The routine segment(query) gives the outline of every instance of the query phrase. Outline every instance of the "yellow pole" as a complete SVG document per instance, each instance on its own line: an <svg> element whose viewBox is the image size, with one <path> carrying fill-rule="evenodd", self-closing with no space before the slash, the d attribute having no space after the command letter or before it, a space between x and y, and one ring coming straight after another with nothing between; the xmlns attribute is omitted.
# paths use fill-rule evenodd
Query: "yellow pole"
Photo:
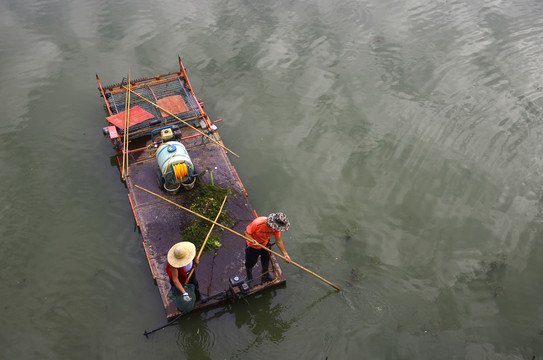
<svg viewBox="0 0 543 360"><path fill-rule="evenodd" d="M211 234L214 228L215 224L216 223L213 223L205 239L197 256L198 261L206 245L207 241ZM225 196L219 211L215 219L215 222L217 222L222 211L224 205L227 199L227 196ZM195 269L195 266L193 266L189 274L185 283L188 283Z"/></svg>
<svg viewBox="0 0 543 360"><path fill-rule="evenodd" d="M127 180L126 179L125 171L127 171L128 165L128 160L127 156L128 148L128 141L129 123L130 101L130 69L128 72L128 91L126 92L125 105L125 114L124 133L123 150L122 173L123 180Z"/></svg>
<svg viewBox="0 0 543 360"><path fill-rule="evenodd" d="M127 90L132 93L133 93L145 101L151 104L161 110L170 115L179 121L183 123L199 133L207 138L225 150L229 152L239 158L237 154L206 134L196 128L187 122L181 119L174 114L165 109L157 104L149 100L140 94L130 89ZM127 89L124 85L122 86L126 89Z"/></svg>
<svg viewBox="0 0 543 360"><path fill-rule="evenodd" d="M135 187L150 194L159 198L184 210L188 212L212 223L228 231L241 237L246 240L251 242L259 246L269 252L281 258L286 261L286 258L276 252L261 245L256 242L252 239L241 234L221 224L191 210L173 202L157 194L143 188L135 184ZM342 291L342 289L327 280L315 273L298 264L291 260L290 263L307 272L316 277L322 281L333 287L338 291Z"/></svg>

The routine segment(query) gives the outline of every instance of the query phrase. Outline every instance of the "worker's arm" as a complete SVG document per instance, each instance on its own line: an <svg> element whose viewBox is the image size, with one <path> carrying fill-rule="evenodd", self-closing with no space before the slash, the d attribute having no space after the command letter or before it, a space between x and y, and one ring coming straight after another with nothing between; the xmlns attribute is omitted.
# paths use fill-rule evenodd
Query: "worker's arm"
<svg viewBox="0 0 543 360"><path fill-rule="evenodd" d="M257 244L257 242L246 230L244 233L244 236L252 241L252 243Z"/></svg>
<svg viewBox="0 0 543 360"><path fill-rule="evenodd" d="M173 280L172 278L172 280L177 289L182 293L185 294L186 292L179 280L178 277L178 273L177 269L169 265L167 265L171 267L170 268Z"/></svg>
<svg viewBox="0 0 543 360"><path fill-rule="evenodd" d="M278 237L276 237L276 244L282 253L285 258L285 259L289 264L291 261L291 260L285 248L282 240L280 236Z"/></svg>

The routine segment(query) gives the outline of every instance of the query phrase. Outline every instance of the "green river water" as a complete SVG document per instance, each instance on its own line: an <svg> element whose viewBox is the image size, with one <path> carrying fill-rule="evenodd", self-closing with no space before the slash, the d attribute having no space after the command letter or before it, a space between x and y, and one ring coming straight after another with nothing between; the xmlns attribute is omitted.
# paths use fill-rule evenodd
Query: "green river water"
<svg viewBox="0 0 543 360"><path fill-rule="evenodd" d="M492 0L228 1L119 1L1 0L0 5L0 141L0 296L1 302L0 359L522 359L543 358L543 242L543 2L531 0L507 1ZM281 210L289 216L292 228L282 237L292 259L345 289L340 293L294 266L282 265L288 284L224 307L191 314L178 324L145 338L142 333L166 322L160 297L152 279L123 183L111 158L115 153L100 131L106 124L94 74L105 84L117 83L130 71L133 78L177 70L180 55L198 97L203 99L210 118L224 120L217 124L223 140L240 158L230 157L249 193L252 206L261 214Z"/></svg>

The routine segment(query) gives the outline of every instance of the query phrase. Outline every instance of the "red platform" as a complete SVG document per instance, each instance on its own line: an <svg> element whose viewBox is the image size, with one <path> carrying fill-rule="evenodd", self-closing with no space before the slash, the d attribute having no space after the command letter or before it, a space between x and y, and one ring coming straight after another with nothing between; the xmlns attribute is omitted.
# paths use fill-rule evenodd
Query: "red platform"
<svg viewBox="0 0 543 360"><path fill-rule="evenodd" d="M140 107L136 106L130 109L129 114L129 127L149 119L154 118L154 116ZM105 118L119 129L124 129L125 117L125 111L116 114Z"/></svg>

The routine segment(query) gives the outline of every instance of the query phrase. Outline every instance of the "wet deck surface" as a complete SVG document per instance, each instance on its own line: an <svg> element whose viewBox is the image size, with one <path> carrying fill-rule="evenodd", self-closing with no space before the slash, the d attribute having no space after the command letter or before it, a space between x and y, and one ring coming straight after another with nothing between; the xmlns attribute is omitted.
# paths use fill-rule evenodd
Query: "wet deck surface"
<svg viewBox="0 0 543 360"><path fill-rule="evenodd" d="M191 204L191 198L188 194L188 190L181 189L176 196L158 187L157 177L158 163L153 155L154 149L129 155L128 175L126 180L130 198L143 238L143 245L149 261L149 265L162 299L167 318L170 319L181 314L167 295L170 289L170 284L165 269L167 252L174 243L181 241L181 229L188 226L196 216L155 196L135 187L137 185L182 206L189 208ZM247 198L244 188L223 149L202 136L182 141L187 149L193 163L200 173L204 168L212 171L214 184L220 187L230 189L234 192L229 195L223 211L227 211L234 220L233 231L243 234L246 226L255 218L255 213ZM214 255L208 252L201 253L200 263L195 272L199 283L201 293L203 298L229 290L229 277L240 274L245 279L245 240L230 232L213 230L220 236L222 246ZM275 280L263 283L260 278L254 280L250 291L244 294L235 293L244 297L267 288L283 284L285 280L275 257L271 254ZM196 303L194 310L215 306L225 300L217 297L204 303ZM194 129L182 128L183 138L197 133ZM208 171L199 181L211 184L211 175ZM261 271L259 261L252 272L257 276Z"/></svg>

